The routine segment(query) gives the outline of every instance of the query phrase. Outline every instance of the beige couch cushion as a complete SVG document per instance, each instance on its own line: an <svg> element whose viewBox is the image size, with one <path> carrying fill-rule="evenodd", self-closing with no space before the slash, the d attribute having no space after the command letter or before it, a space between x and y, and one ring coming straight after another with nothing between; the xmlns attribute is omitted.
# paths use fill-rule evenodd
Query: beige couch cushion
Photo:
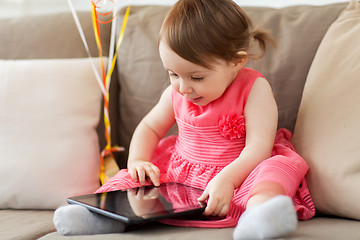
<svg viewBox="0 0 360 240"><path fill-rule="evenodd" d="M142 227L133 231L116 234L110 234L94 235L71 237L71 238L59 235L58 233L51 233L39 239L42 240L65 240L69 239L73 240L77 239L86 240L114 240L118 239L125 240L177 240L192 240L196 239L217 240L228 240L232 239L232 235L234 228L212 229L198 228L178 227L162 225L154 223ZM359 229L360 225L360 221L354 221L346 219L314 218L314 219L299 222L297 229L295 231L280 239L303 240L317 240L321 239L326 240L337 240L341 239L352 240L358 240L360 236Z"/></svg>
<svg viewBox="0 0 360 240"><path fill-rule="evenodd" d="M74 21L69 9L68 13L45 14L8 18L2 18L0 22L1 35L0 40L0 59L31 59L74 58L88 57L87 55ZM78 16L86 37L92 56L94 57L98 56L96 44L93 32L91 12L79 12ZM105 25L100 24L101 39L103 43L103 51L106 56L109 50L108 44L110 37L110 24Z"/></svg>
<svg viewBox="0 0 360 240"><path fill-rule="evenodd" d="M101 92L90 64L89 59L23 60L0 60L0 175L4 182L0 186L0 208L45 209L53 209L66 203L66 197L91 193L99 187L99 164L100 160L98 138L96 131L101 110ZM95 64L100 70L100 60L94 59Z"/></svg>
<svg viewBox="0 0 360 240"><path fill-rule="evenodd" d="M244 8L255 23L271 31L277 43L277 49L269 48L264 57L258 61L249 61L248 66L254 68L260 72L270 81L278 107L279 113L279 127L283 127L293 131L301 98L303 88L310 66L320 42L330 25L344 8L346 4L334 4L336 5L316 6L296 6L278 9L260 8Z"/></svg>
<svg viewBox="0 0 360 240"><path fill-rule="evenodd" d="M317 209L324 213L353 218L360 220L360 193L359 189L360 179L360 152L359 143L360 121L360 83L359 79L360 73L360 5L354 1L330 27L317 52L309 73L304 90L294 136L294 143L296 148L309 164L310 170L307 178L310 190Z"/></svg>
<svg viewBox="0 0 360 240"><path fill-rule="evenodd" d="M163 91L169 84L168 74L163 68L158 51L158 34L162 22L169 8L168 6L142 6L138 7L132 6L124 38L121 46L118 52L118 70L119 82L121 89L119 103L120 114L119 129L121 145L127 148L129 144L132 134L136 126L145 115L155 104ZM119 35L121 24L118 24L117 35ZM126 167L126 163L123 162L122 167Z"/></svg>
<svg viewBox="0 0 360 240"><path fill-rule="evenodd" d="M38 239L43 236L47 234L56 231L52 221L53 217L53 211L47 211L25 210L0 210L0 239L7 240L21 240Z"/></svg>

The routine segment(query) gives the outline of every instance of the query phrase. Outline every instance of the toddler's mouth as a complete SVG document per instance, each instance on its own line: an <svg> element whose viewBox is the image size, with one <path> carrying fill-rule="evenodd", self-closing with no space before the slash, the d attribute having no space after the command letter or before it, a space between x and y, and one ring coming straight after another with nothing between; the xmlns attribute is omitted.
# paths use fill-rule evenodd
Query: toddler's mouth
<svg viewBox="0 0 360 240"><path fill-rule="evenodd" d="M202 97L198 97L196 98L188 98L189 101L193 103L197 103L202 100Z"/></svg>

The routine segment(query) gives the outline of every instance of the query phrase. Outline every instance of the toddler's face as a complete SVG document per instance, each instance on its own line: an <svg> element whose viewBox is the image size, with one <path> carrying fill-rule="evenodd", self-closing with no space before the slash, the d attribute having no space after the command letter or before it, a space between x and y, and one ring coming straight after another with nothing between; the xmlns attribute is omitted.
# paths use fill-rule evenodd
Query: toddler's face
<svg viewBox="0 0 360 240"><path fill-rule="evenodd" d="M233 63L229 63L224 60L218 59L212 61L212 69L206 68L188 61L176 54L164 41L160 41L159 48L160 56L165 69L169 72L170 80L171 84L175 90L187 98L191 102L200 106L204 106L220 97L235 78L240 69L239 66Z"/></svg>

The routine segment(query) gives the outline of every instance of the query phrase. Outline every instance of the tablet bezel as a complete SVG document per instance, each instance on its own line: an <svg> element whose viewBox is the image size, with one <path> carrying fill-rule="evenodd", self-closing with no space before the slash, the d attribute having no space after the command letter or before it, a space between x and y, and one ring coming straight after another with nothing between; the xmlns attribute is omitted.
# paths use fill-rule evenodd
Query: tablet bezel
<svg viewBox="0 0 360 240"><path fill-rule="evenodd" d="M166 210L154 212L142 217L135 214L131 215L125 214L120 211L115 212L107 207L104 209L101 208L100 203L96 205L88 202L99 202L102 196L110 194L111 195L120 193L122 197L127 196L126 192L130 190L135 191L142 189L150 190L148 189L153 188L166 188L170 185L187 188L188 190L193 191L200 197L203 190L189 186L178 183L171 182L169 183L163 183L158 187L151 185L145 186L122 190L112 191L113 192L91 194L73 197L68 198L67 201L70 204L75 204L80 205L85 207L91 211L121 221L127 225L134 225L143 224L163 219L182 217L197 214L202 214L206 207L206 202L199 202L195 205L188 205L181 208L170 208ZM161 197L164 202L164 197L160 194L159 198Z"/></svg>

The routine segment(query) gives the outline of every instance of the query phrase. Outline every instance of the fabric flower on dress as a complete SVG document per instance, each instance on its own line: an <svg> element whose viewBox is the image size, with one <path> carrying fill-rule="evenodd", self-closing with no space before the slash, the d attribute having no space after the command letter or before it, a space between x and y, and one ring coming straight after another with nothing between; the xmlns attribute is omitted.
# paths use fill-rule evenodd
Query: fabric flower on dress
<svg viewBox="0 0 360 240"><path fill-rule="evenodd" d="M220 132L222 136L227 137L231 140L235 140L240 138L240 137L246 133L245 122L245 116L243 115L239 116L239 115L235 113L230 113L232 114L222 115L219 121L219 126Z"/></svg>

